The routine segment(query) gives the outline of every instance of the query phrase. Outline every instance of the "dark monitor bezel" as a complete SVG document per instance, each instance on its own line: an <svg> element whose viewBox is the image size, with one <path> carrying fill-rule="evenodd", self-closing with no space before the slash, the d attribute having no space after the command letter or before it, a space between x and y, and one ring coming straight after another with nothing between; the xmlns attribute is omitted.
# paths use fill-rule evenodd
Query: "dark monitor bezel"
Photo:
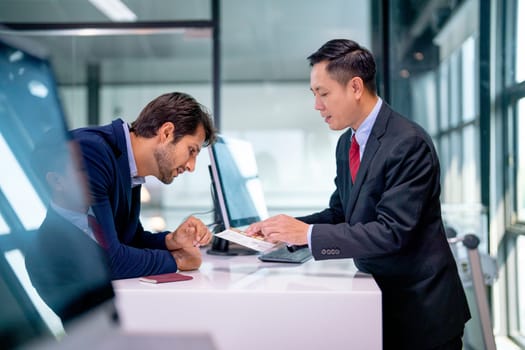
<svg viewBox="0 0 525 350"><path fill-rule="evenodd" d="M217 201L224 226L227 229L231 227L240 227L252 224L261 220L260 215L241 218L232 218L231 215L228 204L228 200L225 195L223 190L224 186L224 182L217 162L216 145L218 143L226 144L226 141L235 139L233 138L222 135L218 135L216 142L209 148L210 164L211 174ZM239 139L237 140L244 141Z"/></svg>

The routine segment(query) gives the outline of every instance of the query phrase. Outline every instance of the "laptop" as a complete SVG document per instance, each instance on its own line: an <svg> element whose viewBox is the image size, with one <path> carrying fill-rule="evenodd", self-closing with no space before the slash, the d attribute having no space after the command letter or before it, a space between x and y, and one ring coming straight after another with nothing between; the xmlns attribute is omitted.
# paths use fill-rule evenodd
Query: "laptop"
<svg viewBox="0 0 525 350"><path fill-rule="evenodd" d="M0 105L0 161L4 170L0 174L0 298L2 305L0 316L0 343L4 348L83 349L143 349L147 348L200 349L214 349L213 343L208 334L179 334L176 330L169 334L129 334L120 327L106 254L91 237L74 225L67 213L87 205L86 184L80 160L74 142L69 137L52 70L48 60L25 49L11 38L1 37L0 42ZM37 47L35 42L29 47Z"/></svg>

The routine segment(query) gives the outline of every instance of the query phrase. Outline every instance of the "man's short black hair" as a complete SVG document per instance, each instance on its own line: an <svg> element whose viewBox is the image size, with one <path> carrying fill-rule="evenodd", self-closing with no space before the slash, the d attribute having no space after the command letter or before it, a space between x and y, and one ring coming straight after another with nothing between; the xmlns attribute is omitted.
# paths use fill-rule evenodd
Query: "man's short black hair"
<svg viewBox="0 0 525 350"><path fill-rule="evenodd" d="M328 61L326 68L331 77L337 81L342 85L346 85L353 77L359 77L363 80L364 84L369 91L376 94L376 66L374 58L371 52L354 41L346 39L334 39L327 42L314 53L307 58L312 66L323 61Z"/></svg>

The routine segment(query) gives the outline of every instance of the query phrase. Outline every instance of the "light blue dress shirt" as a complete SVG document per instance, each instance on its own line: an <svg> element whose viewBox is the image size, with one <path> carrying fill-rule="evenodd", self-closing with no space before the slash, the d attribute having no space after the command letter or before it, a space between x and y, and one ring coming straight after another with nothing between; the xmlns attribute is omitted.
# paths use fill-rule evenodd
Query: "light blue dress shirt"
<svg viewBox="0 0 525 350"><path fill-rule="evenodd" d="M50 205L55 212L77 227L92 239L97 242L91 229L88 223L87 213L83 213L66 209L58 205L53 202L50 202Z"/></svg>
<svg viewBox="0 0 525 350"><path fill-rule="evenodd" d="M128 160L130 169L130 173L132 188L145 183L145 177L137 176L137 168L131 144L129 127L127 123L122 123L123 126L126 142L128 156Z"/></svg>
<svg viewBox="0 0 525 350"><path fill-rule="evenodd" d="M360 160L362 159L366 145L368 139L379 112L382 105L382 99L378 97L378 100L370 113L359 127L357 130L353 130L353 134L355 134L356 139L359 146L360 156ZM308 246L311 251L311 236L313 228L313 223L309 227L307 234Z"/></svg>

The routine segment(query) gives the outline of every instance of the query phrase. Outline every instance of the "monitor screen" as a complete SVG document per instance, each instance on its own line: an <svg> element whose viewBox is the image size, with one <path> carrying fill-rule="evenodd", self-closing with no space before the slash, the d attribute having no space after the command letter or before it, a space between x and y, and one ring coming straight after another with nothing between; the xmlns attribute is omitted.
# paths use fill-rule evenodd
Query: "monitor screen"
<svg viewBox="0 0 525 350"><path fill-rule="evenodd" d="M264 219L268 217L262 186L258 173L255 155L251 143L243 140L223 136L219 136L217 142L209 148L211 173L216 193L217 202L225 228L245 226Z"/></svg>
<svg viewBox="0 0 525 350"><path fill-rule="evenodd" d="M62 338L70 322L103 303L114 298L108 266L100 247L71 221L66 220L67 212L87 210L88 203L83 167L75 144L69 137L51 66L46 58L34 56L14 45L0 39L0 161L4 170L0 172L0 295L5 311L0 312L0 343L9 349L43 336Z"/></svg>

